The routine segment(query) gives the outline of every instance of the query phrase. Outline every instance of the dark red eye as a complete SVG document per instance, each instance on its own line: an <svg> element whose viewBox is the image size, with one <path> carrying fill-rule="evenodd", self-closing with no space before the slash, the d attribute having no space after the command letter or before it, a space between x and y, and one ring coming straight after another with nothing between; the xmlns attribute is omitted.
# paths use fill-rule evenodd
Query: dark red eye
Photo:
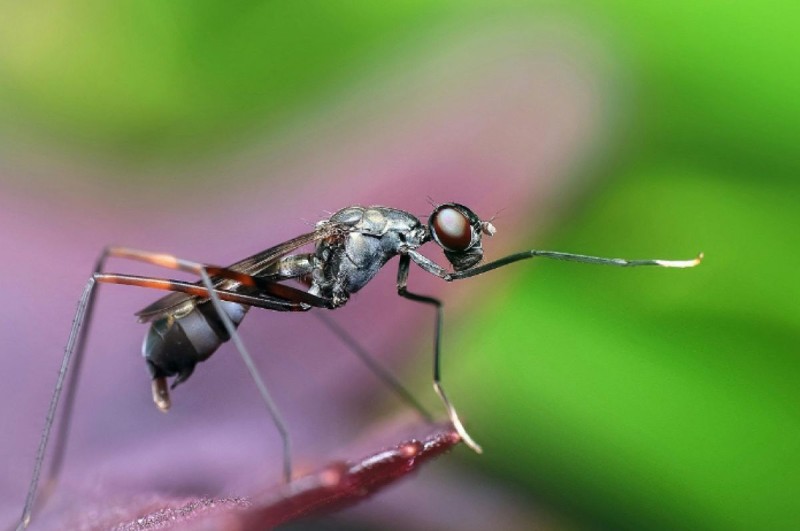
<svg viewBox="0 0 800 531"><path fill-rule="evenodd" d="M436 239L444 248L454 251L463 251L467 249L472 242L472 228L466 216L455 208L445 207L438 211L434 216L431 223Z"/></svg>

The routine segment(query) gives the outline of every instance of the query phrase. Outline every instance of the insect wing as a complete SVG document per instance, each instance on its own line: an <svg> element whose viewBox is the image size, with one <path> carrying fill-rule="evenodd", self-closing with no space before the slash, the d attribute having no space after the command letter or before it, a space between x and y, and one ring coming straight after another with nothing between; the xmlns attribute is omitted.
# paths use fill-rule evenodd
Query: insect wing
<svg viewBox="0 0 800 531"><path fill-rule="evenodd" d="M174 312L184 305L194 304L195 297L179 292L173 292L157 300L143 309L135 313L135 315L140 323L146 323L166 313L170 313Z"/></svg>
<svg viewBox="0 0 800 531"><path fill-rule="evenodd" d="M295 250L305 245L342 234L345 228L338 224L328 222L321 225L313 232L304 234L279 244L228 266L230 270L254 276L268 268L278 260ZM135 314L140 322L145 323L166 313L174 312L182 306L188 304L194 304L199 297L182 293L169 293ZM231 290L240 289L239 284L232 280L212 277L212 281L216 287Z"/></svg>
<svg viewBox="0 0 800 531"><path fill-rule="evenodd" d="M228 269L252 275L256 275L273 264L279 259L293 251L305 245L333 236L343 230L338 224L326 223L313 232L304 234L253 255L229 266Z"/></svg>

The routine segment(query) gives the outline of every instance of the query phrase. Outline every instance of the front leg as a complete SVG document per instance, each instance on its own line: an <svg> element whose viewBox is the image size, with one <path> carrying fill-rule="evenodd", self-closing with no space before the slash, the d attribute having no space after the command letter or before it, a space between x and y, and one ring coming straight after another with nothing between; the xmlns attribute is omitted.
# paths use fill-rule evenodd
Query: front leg
<svg viewBox="0 0 800 531"><path fill-rule="evenodd" d="M699 265L704 257L703 253L698 254L694 259L684 260L642 259L609 258L554 251L540 250L535 249L510 255L492 262L460 271L449 272L428 258L412 250L406 252L416 264L426 271L447 281L451 281L479 275L519 261L539 257L557 260L624 267L654 266L668 268L691 268Z"/></svg>
<svg viewBox="0 0 800 531"><path fill-rule="evenodd" d="M407 279L408 273L408 258L414 261L414 263L427 272L445 280L450 281L454 280L452 274L436 263L423 255L413 250L407 250L403 256L401 256L401 270L403 266L402 258L406 256L406 269L405 276ZM398 274L398 289L400 282L400 274Z"/></svg>
<svg viewBox="0 0 800 531"><path fill-rule="evenodd" d="M436 310L434 337L434 354L433 383L434 389L444 404L451 422L463 441L477 453L482 453L482 449L472 438L468 433L460 420L455 408L449 400L441 384L441 371L440 367L441 351L441 334L443 318L443 305L439 299L414 293L407 291L407 284L410 262L411 258L422 267L436 275L416 260L415 255L425 260L429 263L443 271L439 266L413 251L405 253L401 253L397 281L397 287L399 295L410 300L434 306Z"/></svg>

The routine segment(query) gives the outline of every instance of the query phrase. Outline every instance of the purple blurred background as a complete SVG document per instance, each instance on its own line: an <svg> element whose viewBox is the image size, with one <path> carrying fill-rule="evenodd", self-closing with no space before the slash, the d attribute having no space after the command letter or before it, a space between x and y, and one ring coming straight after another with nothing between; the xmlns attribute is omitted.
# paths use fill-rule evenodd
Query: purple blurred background
<svg viewBox="0 0 800 531"><path fill-rule="evenodd" d="M378 204L406 209L426 219L433 202L457 201L470 206L485 219L494 216L498 234L484 244L489 258L524 248L577 186L576 171L597 149L607 127L602 75L569 52L575 42L531 38L507 31L502 34L464 35L403 69L397 67L352 88L321 109L312 109L279 134L250 143L232 155L181 168L122 168L51 153L25 154L0 162L0 245L5 259L0 264L5 310L0 325L0 373L7 375L0 410L5 433L0 449L3 472L0 493L3 520L12 520L21 507L43 419L78 296L101 248L110 243L172 253L194 260L223 265L304 232L329 213L352 204ZM165 417L151 403L148 377L139 349L145 329L131 314L162 294L128 287L104 286L99 297L61 485L43 528L100 500L124 505L129 496L241 494L279 479L279 440L239 359L227 344L173 394L173 409ZM291 428L298 471L311 470L338 456L360 434L404 409L313 316L253 311L240 328ZM439 416L445 416L429 387L433 315L428 309L397 298L394 287L396 266L392 265L333 316L377 356L392 366ZM351 512L350 518L374 523L393 521L397 527L448 528L448 507L460 506L460 529L484 529L505 513L504 529L527 527L536 510L473 482L442 462L425 472L425 479L405 485ZM483 278L447 286L414 270L410 284L415 290L442 297L446 303L445 337L457 336L459 307L478 304L498 279ZM175 277L175 273L114 260L108 271ZM445 346L445 363L459 355ZM441 253L429 248L430 257L442 264Z"/></svg>

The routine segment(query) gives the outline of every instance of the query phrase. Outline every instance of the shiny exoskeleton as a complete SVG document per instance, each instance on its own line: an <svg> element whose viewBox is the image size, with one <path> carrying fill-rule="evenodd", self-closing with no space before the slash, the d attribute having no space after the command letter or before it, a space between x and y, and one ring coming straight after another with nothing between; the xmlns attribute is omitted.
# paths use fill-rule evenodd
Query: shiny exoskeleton
<svg viewBox="0 0 800 531"><path fill-rule="evenodd" d="M173 376L172 388L189 378L198 363L212 355L222 343L231 340L242 358L281 437L283 448L283 473L287 482L292 476L290 435L251 356L236 330L250 308L304 312L314 308L335 309L345 304L351 295L365 286L390 259L398 255L397 292L401 297L436 308L433 384L447 411L449 419L464 442L478 453L481 449L468 435L441 384L440 355L442 304L438 299L410 292L406 286L411 262L446 282L471 277L520 261L536 257L618 266L694 267L702 258L682 261L613 259L542 250L528 250L480 265L483 255L482 236L494 234L495 228L462 204L448 203L436 206L426 224L407 211L381 206L344 208L317 224L314 231L283 242L225 268L196 262L170 255L122 247L109 247L103 250L80 298L47 414L18 530L26 528L31 519L50 435L68 372L70 379L52 460L45 476L51 488L60 473L79 370L70 371L71 365L80 366L99 283L130 285L173 292L137 313L141 322L151 322L142 350L152 377L153 400L163 412L171 407L167 379ZM317 311L319 318L385 383L426 418L431 418L424 408L344 330ZM128 259L199 275L199 283L105 272L103 267L109 258ZM417 251L431 240L439 246L452 267L452 272ZM314 244L314 252L298 252L301 247ZM298 288L285 281L299 282ZM38 501L43 505L46 494Z"/></svg>
<svg viewBox="0 0 800 531"><path fill-rule="evenodd" d="M352 294L364 287L392 257L414 251L433 238L439 243L456 270L463 270L480 261L483 255L480 237L484 233L493 234L494 230L490 223L482 221L464 205L446 204L439 207L431 217L432 230L415 216L403 210L379 206L366 207L356 206L343 209L316 225L319 233L332 235L317 240L315 252L284 255L254 275L274 282L300 278L309 284L309 293L327 301L326 307L335 308L344 305ZM143 353L154 380L175 376L173 388L191 376L196 364L207 359L230 337L210 300L198 301L189 297L170 295L138 313L142 321L157 313L143 344ZM222 305L231 322L238 326L248 310L248 306L225 301ZM251 257L228 268L235 271L255 258ZM311 304L285 309L293 311L311 309Z"/></svg>

